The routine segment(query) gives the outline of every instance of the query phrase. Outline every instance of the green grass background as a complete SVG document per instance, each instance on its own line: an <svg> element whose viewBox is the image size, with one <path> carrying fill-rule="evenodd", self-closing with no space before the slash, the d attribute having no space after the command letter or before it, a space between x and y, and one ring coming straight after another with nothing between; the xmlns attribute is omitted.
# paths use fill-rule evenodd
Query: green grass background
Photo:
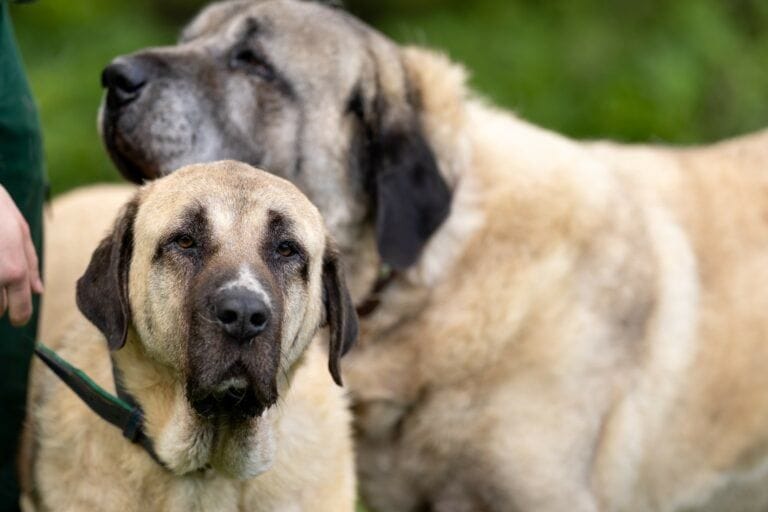
<svg viewBox="0 0 768 512"><path fill-rule="evenodd" d="M707 142L768 125L768 3L764 0L548 0L347 0L348 8L399 41L441 48L471 69L473 86L490 99L541 125L581 138L609 137L622 140L673 143ZM204 3L197 0L135 0L86 0L74 1L41 0L12 6L12 16L43 121L49 174L54 194L87 182L119 179L98 141L95 119L101 92L98 73L116 55L146 46L173 43L180 26Z"/></svg>
<svg viewBox="0 0 768 512"><path fill-rule="evenodd" d="M532 121L578 138L600 138L682 144L710 141L768 126L768 0L477 0L347 0L348 8L399 41L440 48L470 68L473 86L490 99ZM85 183L119 179L98 140L95 117L102 92L99 83L100 70L115 56L147 46L173 43L179 28L202 3L198 0L75 0L41 0L12 6L12 16L43 122L48 170L54 194Z"/></svg>

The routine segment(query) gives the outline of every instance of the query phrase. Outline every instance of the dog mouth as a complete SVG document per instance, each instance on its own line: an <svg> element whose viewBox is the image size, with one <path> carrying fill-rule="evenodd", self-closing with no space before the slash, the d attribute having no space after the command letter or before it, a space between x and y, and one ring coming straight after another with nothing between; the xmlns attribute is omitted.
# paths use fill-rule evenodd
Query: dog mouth
<svg viewBox="0 0 768 512"><path fill-rule="evenodd" d="M250 380L243 363L236 363L217 383L211 386L200 386L189 383L187 392L190 403L193 409L197 414L206 419L221 418L232 421L241 421L261 416L265 410L276 402L276 397L271 393L266 394L260 393Z"/></svg>
<svg viewBox="0 0 768 512"><path fill-rule="evenodd" d="M118 127L121 120L122 110L114 111L103 109L100 121L103 142L112 161L123 176L134 183L141 184L146 180L162 176L160 169L139 157L132 143L127 140Z"/></svg>

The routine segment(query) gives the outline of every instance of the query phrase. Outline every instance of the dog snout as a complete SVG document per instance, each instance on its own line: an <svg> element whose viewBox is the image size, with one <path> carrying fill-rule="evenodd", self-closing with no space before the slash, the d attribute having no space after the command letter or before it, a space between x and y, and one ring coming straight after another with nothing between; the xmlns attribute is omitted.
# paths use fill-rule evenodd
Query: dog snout
<svg viewBox="0 0 768 512"><path fill-rule="evenodd" d="M256 292L243 288L233 288L220 291L214 301L214 311L217 322L228 335L240 342L245 342L249 341L263 332L269 323L270 311L262 297Z"/></svg>
<svg viewBox="0 0 768 512"><path fill-rule="evenodd" d="M103 71L101 77L102 86L107 89L107 107L114 109L127 105L139 97L143 88L149 80L149 75L147 67L139 58L133 57L118 57L109 64Z"/></svg>

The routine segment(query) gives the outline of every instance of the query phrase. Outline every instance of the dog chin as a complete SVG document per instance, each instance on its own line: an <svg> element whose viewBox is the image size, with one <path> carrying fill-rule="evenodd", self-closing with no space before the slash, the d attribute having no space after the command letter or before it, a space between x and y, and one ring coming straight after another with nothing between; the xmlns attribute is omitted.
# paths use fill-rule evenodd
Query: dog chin
<svg viewBox="0 0 768 512"><path fill-rule="evenodd" d="M274 461L276 450L274 407L266 410L261 416L238 422L230 422L221 417L211 420L203 418L193 410L187 399L177 401L170 420L157 436L155 448L161 460L172 472L180 476L213 471L227 478L242 480L252 478L270 469Z"/></svg>
<svg viewBox="0 0 768 512"><path fill-rule="evenodd" d="M261 416L238 425L228 424L220 425L215 438L215 444L212 451L210 463L214 470L226 477L241 480L252 478L270 469L274 462L276 450L276 440L272 410L270 408Z"/></svg>
<svg viewBox="0 0 768 512"><path fill-rule="evenodd" d="M214 384L202 386L192 380L187 386L187 396L192 409L203 419L216 422L221 425L246 422L261 415L276 402L277 397L274 385L256 386L249 377L243 365L237 364Z"/></svg>

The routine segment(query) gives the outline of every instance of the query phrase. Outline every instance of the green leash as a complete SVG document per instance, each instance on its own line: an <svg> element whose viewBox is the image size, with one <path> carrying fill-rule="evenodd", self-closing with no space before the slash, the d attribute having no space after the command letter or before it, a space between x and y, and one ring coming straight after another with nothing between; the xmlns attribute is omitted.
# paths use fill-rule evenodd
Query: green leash
<svg viewBox="0 0 768 512"><path fill-rule="evenodd" d="M140 445L161 466L166 467L156 454L152 441L144 431L143 411L122 387L119 378L115 379L117 391L123 398L113 395L100 386L85 373L62 358L52 350L39 342L35 346L35 354L95 413L104 420L120 429L125 437L133 443ZM113 366L113 371L117 375L117 369Z"/></svg>

